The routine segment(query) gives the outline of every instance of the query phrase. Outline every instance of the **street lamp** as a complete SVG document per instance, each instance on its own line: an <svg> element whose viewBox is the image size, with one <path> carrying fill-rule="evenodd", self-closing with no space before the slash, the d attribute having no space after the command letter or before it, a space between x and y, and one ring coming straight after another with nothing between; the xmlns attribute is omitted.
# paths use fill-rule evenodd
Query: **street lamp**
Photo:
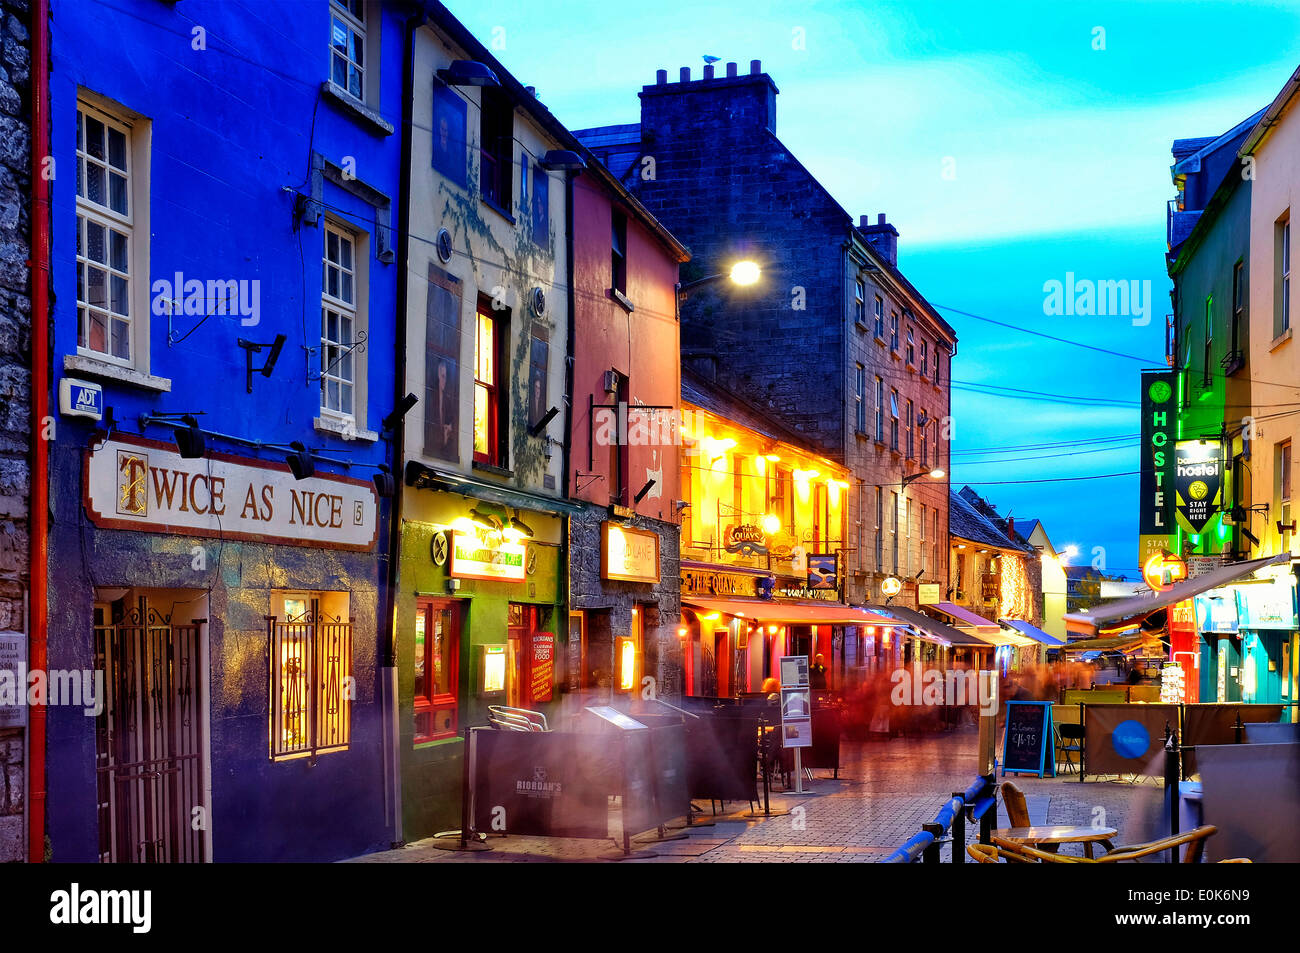
<svg viewBox="0 0 1300 953"><path fill-rule="evenodd" d="M901 486L905 487L911 483L926 477L930 477L937 480L942 479L946 476L945 471L937 467L928 471L924 471L904 477L901 482Z"/></svg>
<svg viewBox="0 0 1300 953"><path fill-rule="evenodd" d="M742 260L733 264L729 272L725 274L721 273L683 283L679 281L676 286L679 302L684 302L687 298L687 291L726 278L738 286L748 286L756 283L761 278L761 268L756 262L749 260Z"/></svg>

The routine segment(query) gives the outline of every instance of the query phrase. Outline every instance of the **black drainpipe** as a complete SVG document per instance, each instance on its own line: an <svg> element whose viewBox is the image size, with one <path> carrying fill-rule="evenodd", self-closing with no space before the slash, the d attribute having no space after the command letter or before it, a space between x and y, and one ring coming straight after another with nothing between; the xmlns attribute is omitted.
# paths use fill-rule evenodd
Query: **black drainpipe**
<svg viewBox="0 0 1300 953"><path fill-rule="evenodd" d="M397 848L403 844L402 821L400 747L399 743L396 598L399 584L403 501L406 490L404 475L405 439L405 421L394 422L391 467L395 482L395 493L389 507L388 560L384 612L386 635L381 645L380 665L383 672L385 758L390 801L388 808L392 813L392 845ZM411 124L404 115L401 130L398 211L397 265L400 269L396 298L394 407L398 406L406 394L407 360L407 313L409 294L409 220L411 177ZM424 22L423 14L414 14L404 24L402 107L405 111L413 101L415 33Z"/></svg>
<svg viewBox="0 0 1300 953"><path fill-rule="evenodd" d="M562 439L563 495L567 500L571 494L571 457L574 380L576 304L573 227L574 173L565 173L565 223L567 295L565 378L565 421ZM570 558L570 542L573 515L564 515L562 521L559 561L563 608L562 617L557 620L557 636L563 632L569 662L574 656L568 648L568 613L572 605ZM565 682L581 684L582 673L578 672L576 678L570 672Z"/></svg>

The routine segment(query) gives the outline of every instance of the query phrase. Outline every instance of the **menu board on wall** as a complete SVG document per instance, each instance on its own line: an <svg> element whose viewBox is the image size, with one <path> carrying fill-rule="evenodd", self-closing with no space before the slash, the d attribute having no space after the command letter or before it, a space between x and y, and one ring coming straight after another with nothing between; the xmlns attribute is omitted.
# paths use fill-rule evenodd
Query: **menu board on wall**
<svg viewBox="0 0 1300 953"><path fill-rule="evenodd" d="M547 632L534 632L532 638L531 679L530 695L533 702L549 702L552 698L552 688L554 672L554 659L555 635Z"/></svg>

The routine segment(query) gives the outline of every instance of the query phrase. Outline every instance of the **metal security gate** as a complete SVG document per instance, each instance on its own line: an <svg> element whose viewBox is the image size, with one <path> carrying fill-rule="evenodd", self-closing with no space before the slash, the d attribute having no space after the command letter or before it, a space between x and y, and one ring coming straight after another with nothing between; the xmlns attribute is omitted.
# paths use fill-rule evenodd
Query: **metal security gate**
<svg viewBox="0 0 1300 953"><path fill-rule="evenodd" d="M200 639L203 620L178 626L141 600L120 619L95 626L96 669L105 673L105 706L97 721L97 764L101 863L206 862L205 833L209 811L205 799L203 714L206 704Z"/></svg>

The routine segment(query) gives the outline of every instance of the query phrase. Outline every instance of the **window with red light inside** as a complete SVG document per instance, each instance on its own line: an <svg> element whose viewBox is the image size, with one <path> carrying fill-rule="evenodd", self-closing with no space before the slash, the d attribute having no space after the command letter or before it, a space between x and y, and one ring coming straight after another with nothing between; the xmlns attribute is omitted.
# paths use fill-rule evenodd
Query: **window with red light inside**
<svg viewBox="0 0 1300 953"><path fill-rule="evenodd" d="M449 601L421 600L417 603L414 624L414 743L418 744L455 736L458 729L458 673L459 621L457 607Z"/></svg>

